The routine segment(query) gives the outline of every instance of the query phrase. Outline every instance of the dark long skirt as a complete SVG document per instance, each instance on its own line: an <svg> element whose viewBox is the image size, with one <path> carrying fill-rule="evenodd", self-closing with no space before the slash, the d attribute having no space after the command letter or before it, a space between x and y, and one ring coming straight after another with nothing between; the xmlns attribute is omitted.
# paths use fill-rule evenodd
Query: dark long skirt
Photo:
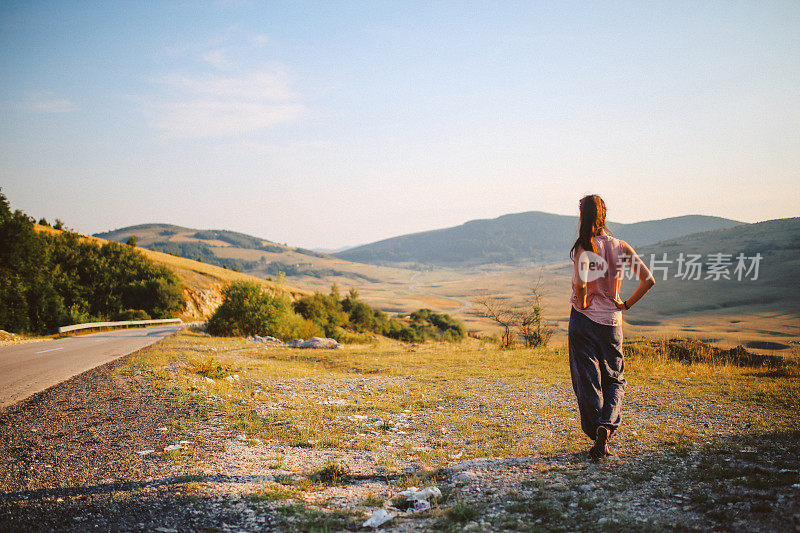
<svg viewBox="0 0 800 533"><path fill-rule="evenodd" d="M623 334L621 326L610 326L596 323L573 308L570 317L568 335L569 357L572 382L578 403L582 429L593 441L596 437L598 426L606 426L612 433L619 427L621 420L621 409L626 383L624 376L624 359L622 351Z"/></svg>

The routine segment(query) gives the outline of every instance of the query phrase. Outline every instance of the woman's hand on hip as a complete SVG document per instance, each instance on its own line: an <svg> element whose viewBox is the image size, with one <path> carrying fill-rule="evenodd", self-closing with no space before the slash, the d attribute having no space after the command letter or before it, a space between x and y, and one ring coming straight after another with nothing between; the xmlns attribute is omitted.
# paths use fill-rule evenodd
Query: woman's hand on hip
<svg viewBox="0 0 800 533"><path fill-rule="evenodd" d="M579 299L578 301L578 307L583 310L588 309L595 295L594 293L590 293L586 295L585 300L585 306L581 306L580 301Z"/></svg>

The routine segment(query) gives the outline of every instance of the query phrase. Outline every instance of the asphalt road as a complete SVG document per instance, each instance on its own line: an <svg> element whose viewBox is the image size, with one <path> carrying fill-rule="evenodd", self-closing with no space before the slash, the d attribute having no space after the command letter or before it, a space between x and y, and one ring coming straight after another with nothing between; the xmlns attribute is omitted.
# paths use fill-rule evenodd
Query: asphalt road
<svg viewBox="0 0 800 533"><path fill-rule="evenodd" d="M8 406L81 373L152 344L178 330L182 325L169 325L144 328L127 329L84 335L49 341L25 343L0 347L0 406Z"/></svg>

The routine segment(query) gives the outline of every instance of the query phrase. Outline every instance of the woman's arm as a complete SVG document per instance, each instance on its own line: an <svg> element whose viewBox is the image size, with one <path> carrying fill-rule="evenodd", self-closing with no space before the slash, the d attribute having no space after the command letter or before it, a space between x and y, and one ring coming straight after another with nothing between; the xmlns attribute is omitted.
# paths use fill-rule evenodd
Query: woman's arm
<svg viewBox="0 0 800 533"><path fill-rule="evenodd" d="M625 254L630 258L631 263L631 267L638 276L640 281L639 285L632 295L625 301L618 299L614 302L619 310L628 310L640 300L655 284L655 280L648 268L635 251L627 242L623 241L621 243Z"/></svg>
<svg viewBox="0 0 800 533"><path fill-rule="evenodd" d="M581 309L587 309L591 303L591 302L595 294L587 294L587 286L586 282L579 280L577 284L573 283L574 290L576 295L578 307Z"/></svg>
<svg viewBox="0 0 800 533"><path fill-rule="evenodd" d="M577 299L577 304L580 309L587 309L591 303L591 302L595 294L587 294L587 282L579 273L579 261L583 252L579 247L575 252L574 265L574 269L572 281L573 288Z"/></svg>

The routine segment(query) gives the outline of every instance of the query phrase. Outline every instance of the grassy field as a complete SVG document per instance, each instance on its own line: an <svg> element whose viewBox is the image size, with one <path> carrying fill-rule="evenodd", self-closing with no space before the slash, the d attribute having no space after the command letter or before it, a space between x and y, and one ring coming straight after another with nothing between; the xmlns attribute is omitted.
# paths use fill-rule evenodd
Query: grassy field
<svg viewBox="0 0 800 533"><path fill-rule="evenodd" d="M625 314L625 336L688 337L732 347L740 344L760 352L789 354L800 345L800 311L786 305L791 299L787 295L783 302L760 300L758 288L751 289L749 296L754 301L739 305L727 305L725 291L711 291L707 286L697 286L693 292L677 286L682 280L659 282L635 309ZM443 295L470 299L471 295L486 294L511 302L520 303L542 274L543 302L547 319L557 325L556 340L563 340L566 336L570 308L568 300L571 290L571 267L553 267L542 268L501 268L465 271L443 270L422 273L419 278L421 289ZM497 332L497 328L476 314L474 308L459 315L471 329L486 333ZM623 284L622 297L632 294L636 286L636 281L626 280ZM458 306L445 300L435 308L441 313ZM702 308L697 302L713 300L712 308Z"/></svg>
<svg viewBox="0 0 800 533"><path fill-rule="evenodd" d="M590 443L580 432L564 346L527 350L501 350L473 339L457 345L435 343L407 346L386 340L335 350L295 350L269 347L240 338L216 338L185 331L129 359L121 369L123 375L149 376L151 385L177 391L182 402L195 406L191 418L181 421L182 430L207 435L208 441L244 441L256 460L228 444L221 445L240 472L256 467L277 477L245 496L265 513L292 507L298 516L340 520L341 528L361 521L367 507L377 507L405 486L438 483L448 490L439 505L421 520L424 527L458 530L461 524L483 516L482 528L535 530L536 520L554 530L619 528L646 520L656 529L724 527L773 523L786 492L800 488L794 447L800 442L800 366L759 360L740 367L714 347L682 340L635 339L626 344L628 386L623 425L613 443L620 457L611 463L589 464L584 455ZM450 482L447 469L465 462L508 461L515 457L525 458L524 467L513 467L498 478L490 470L480 476L483 487L476 491ZM602 513L602 496L582 492L587 479L626 501L610 522L593 523ZM186 450L175 456L202 475L219 471L220 459ZM642 512L638 505L676 509L660 516ZM213 485L197 482L190 489L200 496ZM761 481L764 475L778 475L777 485L766 487ZM744 505L761 513L748 517L740 511ZM727 494L726 506L715 505Z"/></svg>

